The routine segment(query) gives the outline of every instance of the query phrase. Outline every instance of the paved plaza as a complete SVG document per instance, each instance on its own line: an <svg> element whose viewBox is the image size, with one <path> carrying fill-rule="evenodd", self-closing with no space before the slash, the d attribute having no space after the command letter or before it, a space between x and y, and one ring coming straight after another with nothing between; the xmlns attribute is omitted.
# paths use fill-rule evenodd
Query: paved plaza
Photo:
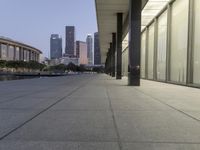
<svg viewBox="0 0 200 150"><path fill-rule="evenodd" d="M127 86L127 79L117 80L106 75L102 74L83 74L81 75L74 75L63 77L41 78L0 82L0 150L200 150L200 89L157 82L142 80L140 87L135 87Z"/></svg>

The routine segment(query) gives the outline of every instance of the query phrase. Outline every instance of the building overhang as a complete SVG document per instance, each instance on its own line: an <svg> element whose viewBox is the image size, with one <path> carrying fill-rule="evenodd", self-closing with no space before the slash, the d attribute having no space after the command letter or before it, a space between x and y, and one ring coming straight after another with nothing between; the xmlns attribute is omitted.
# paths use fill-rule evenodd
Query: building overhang
<svg viewBox="0 0 200 150"><path fill-rule="evenodd" d="M101 63L105 63L106 58L107 54L110 44L112 41L112 33L115 33L117 29L117 13L123 13L123 20L124 24L127 24L127 20L129 9L129 0L95 0L97 19L98 28L100 44L101 56ZM141 29L144 29L152 20L155 16L159 14L159 13L170 0L161 0L163 1L157 0L141 0L142 2L142 9L141 7L142 13L142 24Z"/></svg>
<svg viewBox="0 0 200 150"><path fill-rule="evenodd" d="M99 36L100 41L101 57L101 62L104 63L105 63L107 52L109 47L109 43L112 42L112 33L116 32L117 24L117 13L123 13L124 23L127 15L128 15L129 5L129 0L95 0L96 4L96 8L97 20ZM142 0L142 5L143 7L148 0Z"/></svg>

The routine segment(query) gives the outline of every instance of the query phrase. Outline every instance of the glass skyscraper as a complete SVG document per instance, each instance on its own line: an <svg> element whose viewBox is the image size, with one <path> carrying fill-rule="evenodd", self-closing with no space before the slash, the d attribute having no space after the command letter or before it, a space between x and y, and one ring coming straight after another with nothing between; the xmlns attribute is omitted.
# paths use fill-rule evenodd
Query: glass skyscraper
<svg viewBox="0 0 200 150"><path fill-rule="evenodd" d="M65 45L66 43L65 47L66 45L65 50L65 55L67 55L71 57L72 57L76 54L74 53L75 49L75 27L73 26L66 26L65 30L66 29Z"/></svg>
<svg viewBox="0 0 200 150"><path fill-rule="evenodd" d="M58 34L52 34L50 40L50 58L52 59L61 58L62 56L62 38L60 38Z"/></svg>
<svg viewBox="0 0 200 150"><path fill-rule="evenodd" d="M88 64L92 65L93 63L93 42L92 35L88 34L86 40L87 46L87 50Z"/></svg>
<svg viewBox="0 0 200 150"><path fill-rule="evenodd" d="M101 56L99 42L99 35L97 31L95 34L94 32L94 65L98 65L101 64Z"/></svg>
<svg viewBox="0 0 200 150"><path fill-rule="evenodd" d="M87 50L87 46L86 42L78 41L76 41L76 55L79 59L79 64L82 64L87 65L88 63Z"/></svg>

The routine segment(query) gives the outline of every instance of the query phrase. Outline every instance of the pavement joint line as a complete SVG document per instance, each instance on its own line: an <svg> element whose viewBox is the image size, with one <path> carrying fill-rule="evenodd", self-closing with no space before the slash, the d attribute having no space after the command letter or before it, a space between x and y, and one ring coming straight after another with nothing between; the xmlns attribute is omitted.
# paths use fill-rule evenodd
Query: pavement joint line
<svg viewBox="0 0 200 150"><path fill-rule="evenodd" d="M56 88L54 87L49 87L51 88L46 88L42 90L34 91L27 94L24 94L10 99L6 100L0 102L0 104L5 103L16 101L20 100L20 98L30 95L32 95L36 93L40 93L50 89ZM70 80L70 81L64 84L61 85L63 85L67 84L75 80L74 78L74 80Z"/></svg>
<svg viewBox="0 0 200 150"><path fill-rule="evenodd" d="M146 144L144 143L149 144L187 144L191 145L196 144L200 145L200 142L180 142L164 141L134 141L126 140L122 140L121 143L131 143ZM68 139L70 140L59 140L59 142L75 142L80 143L80 142L83 143L117 143L117 140L113 139L114 140L100 140L102 139L96 140L94 139L90 140L92 139L80 140L72 140ZM3 142L58 142L57 140L37 140L39 141L35 140L28 141L20 140L7 140Z"/></svg>
<svg viewBox="0 0 200 150"><path fill-rule="evenodd" d="M109 106L112 114L112 118L114 126L115 131L117 135L117 141L119 148L119 150L122 150L123 149L122 146L121 140L119 132L116 121L113 108L112 109L112 104L109 94L107 85L106 87L106 94L109 101ZM105 81L103 82L106 84Z"/></svg>
<svg viewBox="0 0 200 150"><path fill-rule="evenodd" d="M22 140L10 140L0 141L3 142L66 142L64 143L68 142L72 142L76 143L74 142L81 143L117 143L117 141L115 140L104 140L98 139L100 140L91 139L87 139L89 140L58 140L60 141L54 140L26 140L28 141Z"/></svg>
<svg viewBox="0 0 200 150"><path fill-rule="evenodd" d="M96 111L97 112L101 112L110 111L110 109L55 109L52 111L62 111L71 112L76 111L81 112L85 111L86 112L92 112ZM0 110L7 110L22 111L37 110L42 110L42 107L41 109L37 108L0 108ZM70 98L70 100L68 102L72 100Z"/></svg>
<svg viewBox="0 0 200 150"><path fill-rule="evenodd" d="M171 108L176 111L177 111L185 116L189 117L189 118L194 120L198 122L199 123L200 123L200 119L198 119L194 117L191 115L190 115L187 113L172 106L168 104L157 98L152 96L152 95L144 93L144 92L140 90L135 88L135 90L136 90L141 93L142 93L147 96L148 96L157 101Z"/></svg>
<svg viewBox="0 0 200 150"><path fill-rule="evenodd" d="M57 104L62 101L66 98L74 93L84 86L90 81L92 80L87 80L89 81L85 82L73 90L65 96L61 98L52 104L50 105L46 108L41 111L30 118L18 126L7 133L0 137L0 141L4 139L11 134L25 125L31 121L36 118L40 115L42 114Z"/></svg>
<svg viewBox="0 0 200 150"><path fill-rule="evenodd" d="M136 143L141 144L139 143L144 144L146 143L147 144L188 144L192 145L195 144L199 144L200 146L200 142L178 142L164 141L128 141L124 140L124 141L121 142L124 143Z"/></svg>

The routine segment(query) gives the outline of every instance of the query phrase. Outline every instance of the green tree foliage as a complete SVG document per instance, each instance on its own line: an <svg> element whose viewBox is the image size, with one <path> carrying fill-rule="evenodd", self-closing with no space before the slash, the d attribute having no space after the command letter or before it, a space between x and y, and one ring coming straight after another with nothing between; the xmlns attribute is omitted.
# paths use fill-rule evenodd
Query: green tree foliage
<svg viewBox="0 0 200 150"><path fill-rule="evenodd" d="M75 64L71 63L70 62L67 66L67 70L76 72L77 70L77 66Z"/></svg>
<svg viewBox="0 0 200 150"><path fill-rule="evenodd" d="M4 60L0 60L0 68L5 68L6 66L6 61Z"/></svg>
<svg viewBox="0 0 200 150"><path fill-rule="evenodd" d="M99 67L95 67L94 66L93 71L99 73L103 73L104 71L104 67L100 66Z"/></svg>
<svg viewBox="0 0 200 150"><path fill-rule="evenodd" d="M23 61L10 61L0 60L0 68L5 68L3 67L10 68L16 68L14 69L23 68L35 70L42 70L46 65L39 63L35 61L31 61L27 62Z"/></svg>
<svg viewBox="0 0 200 150"><path fill-rule="evenodd" d="M81 66L77 67L77 71L82 72L87 71L87 70L84 65L79 65Z"/></svg>
<svg viewBox="0 0 200 150"><path fill-rule="evenodd" d="M58 64L60 65L51 66L49 69L50 71L57 72L65 72L67 70L67 66L63 64Z"/></svg>

